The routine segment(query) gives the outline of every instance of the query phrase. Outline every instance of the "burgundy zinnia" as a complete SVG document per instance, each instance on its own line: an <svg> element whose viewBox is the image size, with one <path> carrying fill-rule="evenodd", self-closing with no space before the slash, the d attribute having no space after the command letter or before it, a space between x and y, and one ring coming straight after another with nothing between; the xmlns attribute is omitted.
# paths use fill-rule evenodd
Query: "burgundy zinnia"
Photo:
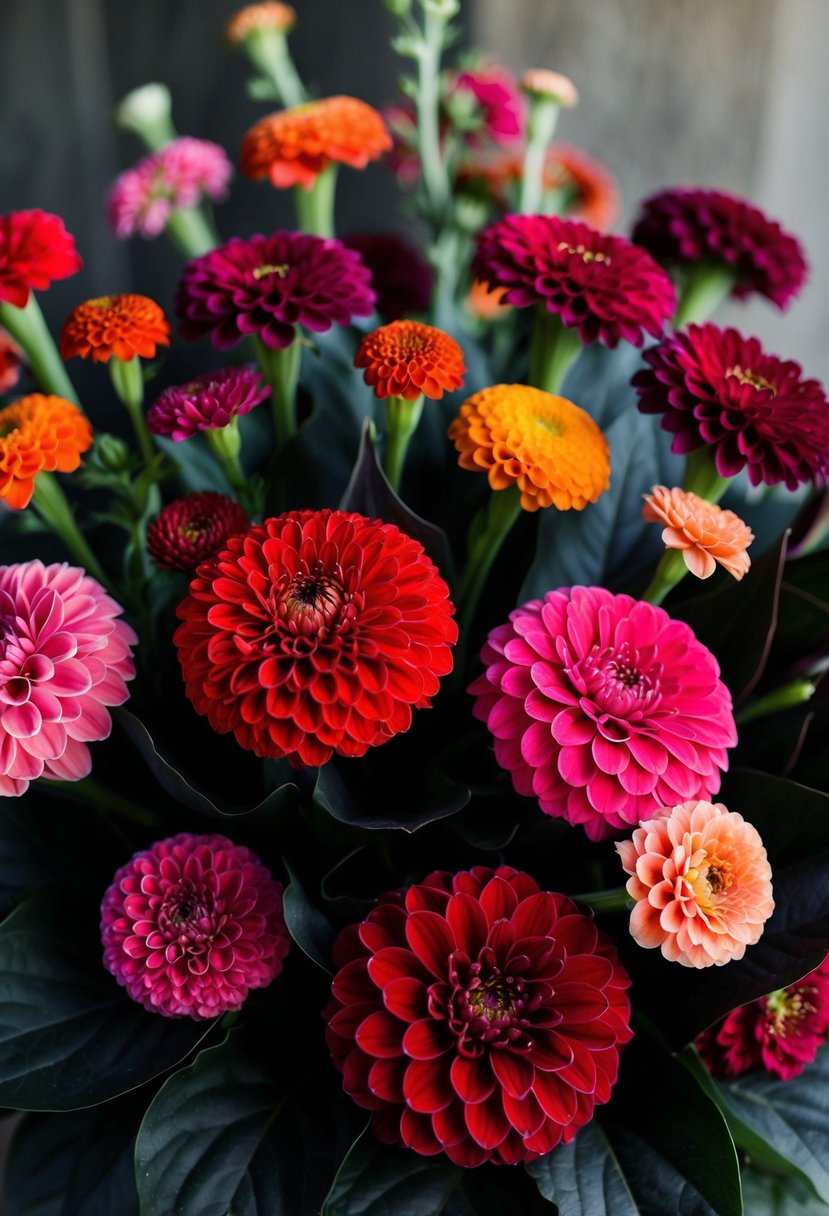
<svg viewBox="0 0 829 1216"><path fill-rule="evenodd" d="M48 288L53 280L63 279L76 273L82 266L82 261L76 250L74 239L66 229L62 219L55 215L37 209L16 212L0 217L0 299L20 308L26 307L31 290L43 290Z"/></svg>
<svg viewBox="0 0 829 1216"><path fill-rule="evenodd" d="M687 267L706 261L723 264L735 274L736 281L732 294L740 299L757 292L765 296L782 309L799 293L806 279L807 267L799 241L754 206L725 192L692 188L673 188L653 195L643 203L641 215L634 227L632 240L660 262Z"/></svg>
<svg viewBox="0 0 829 1216"><path fill-rule="evenodd" d="M192 573L200 563L218 552L232 536L245 531L250 527L250 521L244 509L233 499L216 492L195 492L169 503L150 524L147 530L147 547L154 564L161 568Z"/></svg>
<svg viewBox="0 0 829 1216"><path fill-rule="evenodd" d="M563 895L542 891L532 877L504 865L495 871L482 866L454 875L439 870L405 892L385 895L363 923L345 929L334 946L333 1000L326 1010L328 1044L348 1092L357 1104L374 1112L373 1131L383 1141L403 1144L427 1156L443 1151L459 1166L528 1161L569 1140L592 1118L595 1106L608 1101L618 1070L620 1048L631 1038L627 975L609 939Z"/></svg>
<svg viewBox="0 0 829 1216"><path fill-rule="evenodd" d="M131 998L150 1011L169 1016L188 1016L196 1020L209 1019L240 1008L250 989L268 986L280 973L290 942L283 915L281 886L250 850L220 835L197 836L184 832L138 853L115 874L101 907L104 963Z"/></svg>
<svg viewBox="0 0 829 1216"><path fill-rule="evenodd" d="M240 746L266 757L288 757L295 766L325 764L334 753L356 757L410 727L413 709L428 707L452 665L450 648L458 636L446 585L420 545L393 526L352 513L327 511L291 511L233 539L212 561L202 565L177 613L182 621L175 636L189 699L219 733L233 732Z"/></svg>
<svg viewBox="0 0 829 1216"><path fill-rule="evenodd" d="M646 333L659 336L675 309L675 291L668 276L649 255L621 237L603 234L583 223L544 215L509 215L480 234L472 273L492 288L507 288L503 301L521 307L540 305L559 317L563 327L577 328L584 345L597 341L614 348L622 339L641 347Z"/></svg>
<svg viewBox="0 0 829 1216"><path fill-rule="evenodd" d="M168 436L175 441L182 441L204 430L224 428L236 416L246 414L270 396L270 389L263 383L260 371L249 367L228 367L200 374L187 384L169 387L162 392L148 411L146 418L147 427L152 433Z"/></svg>
<svg viewBox="0 0 829 1216"><path fill-rule="evenodd" d="M643 355L650 367L636 374L632 382L640 397L639 409L646 414L662 414L661 427L674 435L672 451L683 454L708 445L719 475L730 478L746 467L752 485L785 483L790 490L829 470L829 404L819 382L801 379L800 365L766 354L756 338L743 338L735 329L722 329L710 324L694 325L672 335Z"/></svg>
<svg viewBox="0 0 829 1216"><path fill-rule="evenodd" d="M370 316L376 296L370 286L371 274L357 253L344 247L339 241L296 232L279 231L269 236L256 235L248 239L233 238L225 245L187 263L178 288L175 305L182 335L191 340L208 334L215 348L226 350L253 334L270 348L285 348L294 341L298 324L316 332L326 331L334 324L347 325L353 316Z"/></svg>

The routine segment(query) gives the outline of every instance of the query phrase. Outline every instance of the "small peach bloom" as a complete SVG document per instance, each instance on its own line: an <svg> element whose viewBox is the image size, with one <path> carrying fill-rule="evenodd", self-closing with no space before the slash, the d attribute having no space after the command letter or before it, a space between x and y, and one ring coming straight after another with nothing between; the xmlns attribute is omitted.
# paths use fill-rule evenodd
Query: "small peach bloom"
<svg viewBox="0 0 829 1216"><path fill-rule="evenodd" d="M758 831L737 812L729 812L724 805L695 799L667 809L635 830L631 839L615 844L624 869L630 876L626 891L637 902L631 914L630 933L642 948L660 948L664 958L689 967L701 968L742 958L747 946L757 943L774 908L770 866Z"/></svg>
<svg viewBox="0 0 829 1216"><path fill-rule="evenodd" d="M560 73L545 69L528 69L521 78L521 87L524 92L529 94L548 98L555 101L561 106L568 108L574 107L578 103L579 97L576 87L568 77Z"/></svg>
<svg viewBox="0 0 829 1216"><path fill-rule="evenodd" d="M686 566L696 576L702 579L711 577L718 563L739 581L747 573L751 563L746 550L755 537L749 527L735 514L680 488L669 489L659 484L643 496L646 502L642 515L646 521L664 523L662 538L667 548L681 550Z"/></svg>
<svg viewBox="0 0 829 1216"><path fill-rule="evenodd" d="M296 13L293 7L278 0L264 0L264 2L249 5L234 13L225 26L225 40L232 45L243 43L253 33L270 30L274 30L280 33L289 33L296 23Z"/></svg>

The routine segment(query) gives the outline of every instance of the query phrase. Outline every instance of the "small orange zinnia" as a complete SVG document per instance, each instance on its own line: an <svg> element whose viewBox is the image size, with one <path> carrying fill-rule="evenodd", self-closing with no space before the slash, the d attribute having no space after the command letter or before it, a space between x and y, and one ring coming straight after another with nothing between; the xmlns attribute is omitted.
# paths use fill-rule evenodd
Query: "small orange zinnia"
<svg viewBox="0 0 829 1216"><path fill-rule="evenodd" d="M275 30L281 33L288 33L296 23L296 13L293 7L278 0L263 0L263 2L246 6L234 13L225 26L225 37L227 42L233 45L242 43L255 31Z"/></svg>
<svg viewBox="0 0 829 1216"><path fill-rule="evenodd" d="M496 320L508 314L512 310L512 305L505 303L504 298L508 289L502 286L491 291L486 283L481 280L475 279L472 284L466 298L466 307L470 314L477 319L484 321Z"/></svg>
<svg viewBox="0 0 829 1216"><path fill-rule="evenodd" d="M310 189L318 176L332 162L341 162L359 170L391 148L391 138L381 115L370 105L349 96L335 96L295 107L266 116L253 125L244 136L240 160L242 172L254 181L267 177L275 187L282 188L298 185Z"/></svg>
<svg viewBox="0 0 829 1216"><path fill-rule="evenodd" d="M718 563L739 581L747 572L751 563L746 550L754 538L752 531L736 514L680 488L672 489L659 485L652 487L651 493L643 495L646 504L642 511L644 520L665 524L661 537L668 549L681 550L686 567L700 579L711 577Z"/></svg>
<svg viewBox="0 0 829 1216"><path fill-rule="evenodd" d="M516 483L520 491L522 509L530 511L553 506L560 510L584 508L589 502L595 502L609 486L610 468L608 441L587 412L563 398L526 385L494 385L473 395L463 405L449 428L449 437L458 449L460 466L471 471L486 471L492 490L503 490Z"/></svg>
<svg viewBox="0 0 829 1216"><path fill-rule="evenodd" d="M71 312L64 325L60 340L60 354L65 359L76 355L97 362L108 362L113 356L124 363L135 357L153 358L158 346L168 346L170 342L170 327L161 308L149 298L135 294L122 294L91 299L79 305Z"/></svg>
<svg viewBox="0 0 829 1216"><path fill-rule="evenodd" d="M411 401L422 395L432 399L439 399L446 393L461 388L466 368L462 350L456 340L437 328L411 320L397 320L375 330L364 337L355 357L355 367L364 369L364 380L381 400L394 395Z"/></svg>
<svg viewBox="0 0 829 1216"><path fill-rule="evenodd" d="M642 948L660 948L664 957L688 967L702 968L742 958L747 946L757 943L774 908L770 867L763 843L755 827L722 805L700 800L682 803L641 824L630 839L615 844L623 867L628 874L627 893L637 901L631 915L630 933Z"/></svg>
<svg viewBox="0 0 829 1216"><path fill-rule="evenodd" d="M21 509L27 506L33 495L36 476L42 472L72 472L80 466L80 455L92 445L93 435L89 422L77 406L61 397L36 393L22 398L0 411L0 497L12 508Z"/></svg>

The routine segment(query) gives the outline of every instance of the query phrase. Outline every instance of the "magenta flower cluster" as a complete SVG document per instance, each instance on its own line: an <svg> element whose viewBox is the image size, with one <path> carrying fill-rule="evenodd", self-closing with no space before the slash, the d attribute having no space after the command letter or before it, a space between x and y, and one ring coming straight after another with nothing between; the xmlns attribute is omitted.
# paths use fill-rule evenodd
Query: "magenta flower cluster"
<svg viewBox="0 0 829 1216"><path fill-rule="evenodd" d="M146 413L147 428L153 433L166 436L178 442L187 439L204 430L224 428L234 416L245 415L269 396L270 390L263 382L259 371L250 367L229 367L203 373L184 385L167 387Z"/></svg>

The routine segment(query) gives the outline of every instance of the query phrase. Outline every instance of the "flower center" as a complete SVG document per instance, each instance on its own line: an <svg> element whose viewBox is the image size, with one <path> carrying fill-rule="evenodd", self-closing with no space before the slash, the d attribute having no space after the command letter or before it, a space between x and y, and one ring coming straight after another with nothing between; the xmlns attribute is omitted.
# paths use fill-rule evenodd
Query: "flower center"
<svg viewBox="0 0 829 1216"><path fill-rule="evenodd" d="M87 301L87 305L90 307L101 310L105 310L111 307L113 302L113 296L101 296Z"/></svg>
<svg viewBox="0 0 829 1216"><path fill-rule="evenodd" d="M580 257L585 264L589 264L595 262L609 265L612 260L610 256L599 250L596 251L588 249L585 245L581 244L573 246L564 241L558 244L557 248L559 252L566 252L572 255Z"/></svg>
<svg viewBox="0 0 829 1216"><path fill-rule="evenodd" d="M178 529L178 535L189 543L194 543L209 531L211 526L211 520L206 517L196 517L182 524Z"/></svg>
<svg viewBox="0 0 829 1216"><path fill-rule="evenodd" d="M215 931L213 899L211 893L201 885L197 885L191 880L184 879L168 888L158 913L158 929L170 940L177 940L183 944L188 943L197 944L212 938Z"/></svg>
<svg viewBox="0 0 829 1216"><path fill-rule="evenodd" d="M252 273L254 278L258 281L271 275L275 275L281 279L286 277L290 268L288 263L273 264L265 263L254 267Z"/></svg>
<svg viewBox="0 0 829 1216"><path fill-rule="evenodd" d="M627 642L615 647L602 648L595 646L568 671L574 686L592 700L602 712L623 719L641 717L644 712L655 708L661 698L660 683L661 665L655 664Z"/></svg>
<svg viewBox="0 0 829 1216"><path fill-rule="evenodd" d="M321 562L316 562L310 570L296 574L278 592L276 608L279 617L291 632L310 637L335 630L347 609L345 589L340 581L325 572Z"/></svg>
<svg viewBox="0 0 829 1216"><path fill-rule="evenodd" d="M734 365L726 370L726 377L734 378L742 385L748 385L759 391L769 391L773 397L777 395L776 387L766 379L748 368L744 368L739 365Z"/></svg>
<svg viewBox="0 0 829 1216"><path fill-rule="evenodd" d="M470 963L468 956L459 951L455 956L450 974L452 990L446 1008L437 1015L447 1017L449 1028L456 1037L458 1053L465 1056L477 1056L490 1047L507 1047L526 1050L532 1046L530 1014L542 1004L542 996L531 991L522 977L506 973L496 964L493 950L485 947L476 963Z"/></svg>
<svg viewBox="0 0 829 1216"><path fill-rule="evenodd" d="M771 1036L783 1036L797 1030L797 1022L802 1022L811 1013L815 1012L816 1007L809 998L813 995L814 990L810 987L791 990L782 989L772 992L765 998L766 1012L766 1031Z"/></svg>

